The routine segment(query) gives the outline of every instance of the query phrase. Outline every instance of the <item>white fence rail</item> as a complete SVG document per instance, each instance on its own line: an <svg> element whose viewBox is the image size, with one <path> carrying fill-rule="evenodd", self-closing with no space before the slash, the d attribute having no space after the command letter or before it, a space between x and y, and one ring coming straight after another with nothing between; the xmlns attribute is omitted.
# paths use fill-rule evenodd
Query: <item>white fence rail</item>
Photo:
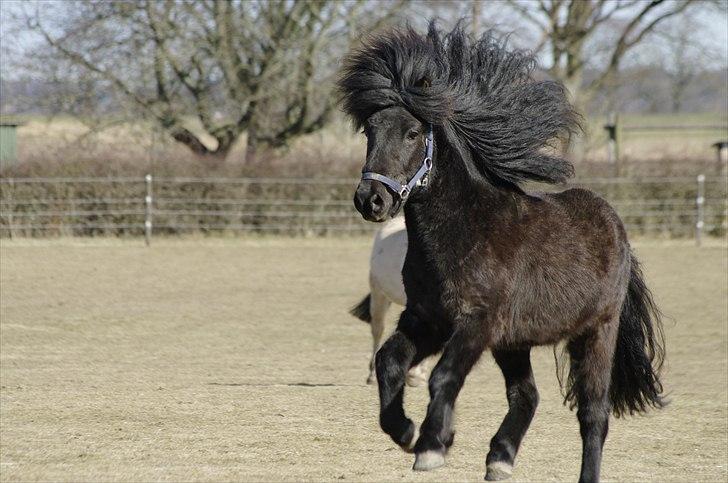
<svg viewBox="0 0 728 483"><path fill-rule="evenodd" d="M371 231L375 226L364 222L354 209L351 199L357 181L352 179L312 178L156 178L149 175L145 177L95 178L0 178L0 236L103 235L144 235L148 244L156 234L221 231L317 235L337 233L359 233ZM728 219L725 178L699 175L694 177L615 178L596 178L576 180L573 184L596 190L614 205L630 231L675 236L693 236L699 245L704 235L721 235L725 233Z"/></svg>

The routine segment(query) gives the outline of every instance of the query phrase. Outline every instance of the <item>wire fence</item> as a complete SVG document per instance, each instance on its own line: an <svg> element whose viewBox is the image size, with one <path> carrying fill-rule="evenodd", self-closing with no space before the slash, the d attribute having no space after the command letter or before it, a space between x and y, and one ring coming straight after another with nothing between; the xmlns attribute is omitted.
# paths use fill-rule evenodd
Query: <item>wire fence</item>
<svg viewBox="0 0 728 483"><path fill-rule="evenodd" d="M364 222L354 209L351 199L358 180L335 178L154 178L150 175L144 177L92 178L0 178L0 237L82 236L112 235L119 236L145 236L148 244L154 235L170 235L186 233L240 232L294 235L360 234L373 231L377 226ZM573 184L594 190L611 202L632 234L654 234L672 237L694 237L699 244L703 236L724 236L728 223L725 177L699 175L694 177L596 178L576 180Z"/></svg>

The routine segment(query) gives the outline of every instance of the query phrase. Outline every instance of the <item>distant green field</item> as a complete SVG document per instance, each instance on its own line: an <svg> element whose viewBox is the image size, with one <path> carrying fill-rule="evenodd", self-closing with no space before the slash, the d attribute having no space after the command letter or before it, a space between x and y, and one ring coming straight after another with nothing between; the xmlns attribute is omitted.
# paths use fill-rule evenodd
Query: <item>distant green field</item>
<svg viewBox="0 0 728 483"><path fill-rule="evenodd" d="M671 125L706 124L728 125L728 113L680 113L676 114L623 114L619 115L620 120L626 125L641 125L645 124L654 125L663 125L667 126Z"/></svg>
<svg viewBox="0 0 728 483"><path fill-rule="evenodd" d="M647 137L649 138L670 136L672 138L676 137L712 139L727 138L728 117L715 113L701 113L698 114L629 115L620 116L619 123L623 139ZM647 130L648 127L663 127L664 129ZM677 138L670 141L677 142ZM677 129L683 127L687 129Z"/></svg>

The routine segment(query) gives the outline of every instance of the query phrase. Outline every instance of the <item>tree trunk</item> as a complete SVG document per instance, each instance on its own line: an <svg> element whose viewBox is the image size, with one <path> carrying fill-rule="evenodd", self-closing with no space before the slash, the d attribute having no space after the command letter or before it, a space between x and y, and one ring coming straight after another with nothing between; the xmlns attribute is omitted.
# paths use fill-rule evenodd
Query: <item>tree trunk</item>
<svg viewBox="0 0 728 483"><path fill-rule="evenodd" d="M199 156L204 156L210 153L210 150L191 132L185 128L175 128L170 133L174 140L186 146L195 154Z"/></svg>
<svg viewBox="0 0 728 483"><path fill-rule="evenodd" d="M472 34L475 38L479 37L480 26L481 4L481 0L471 0L472 4L471 5L472 15L471 22Z"/></svg>
<svg viewBox="0 0 728 483"><path fill-rule="evenodd" d="M570 98L578 113L584 117L584 124L586 124L588 115L586 111L588 102L588 93L585 93L582 87L582 70L571 71L563 81L564 85L568 91ZM572 139L567 154L574 160L578 162L584 160L587 152L587 147L586 136L577 134ZM582 126L587 129L588 125ZM586 135L590 134L587 131Z"/></svg>
<svg viewBox="0 0 728 483"><path fill-rule="evenodd" d="M244 164L249 165L256 164L257 156L258 158L259 141L256 134L257 130L253 122L250 123L247 133L246 151L245 152Z"/></svg>
<svg viewBox="0 0 728 483"><path fill-rule="evenodd" d="M255 166L263 164L266 160L270 159L273 154L273 148L266 142L260 139L257 135L256 129L251 127L248 131L247 136L247 141L245 155L244 164L248 166Z"/></svg>
<svg viewBox="0 0 728 483"><path fill-rule="evenodd" d="M185 145L201 162L210 168L216 168L223 165L236 139L234 136L230 136L222 137L217 139L218 145L215 149L211 149L201 142L197 136L185 128L178 128L170 132L173 139L181 144Z"/></svg>

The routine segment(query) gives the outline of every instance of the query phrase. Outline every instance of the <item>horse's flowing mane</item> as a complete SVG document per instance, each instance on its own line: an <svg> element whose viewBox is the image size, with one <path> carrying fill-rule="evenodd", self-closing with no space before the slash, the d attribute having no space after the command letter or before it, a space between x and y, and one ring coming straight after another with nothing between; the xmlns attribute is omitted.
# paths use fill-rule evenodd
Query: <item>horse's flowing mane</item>
<svg viewBox="0 0 728 483"><path fill-rule="evenodd" d="M529 180L556 183L563 182L574 174L570 161L543 151L558 140L567 139L578 127L579 117L568 100L565 88L559 82L535 80L532 75L536 62L534 56L528 52L508 49L506 41L499 40L489 31L476 41L471 40L459 23L451 32L443 34L432 21L425 37L409 27L371 37L346 58L339 84L345 112L352 117L357 128L361 127L367 118L376 112L388 107L401 106L418 118L440 129L450 147L468 164L490 179L515 184Z"/></svg>

